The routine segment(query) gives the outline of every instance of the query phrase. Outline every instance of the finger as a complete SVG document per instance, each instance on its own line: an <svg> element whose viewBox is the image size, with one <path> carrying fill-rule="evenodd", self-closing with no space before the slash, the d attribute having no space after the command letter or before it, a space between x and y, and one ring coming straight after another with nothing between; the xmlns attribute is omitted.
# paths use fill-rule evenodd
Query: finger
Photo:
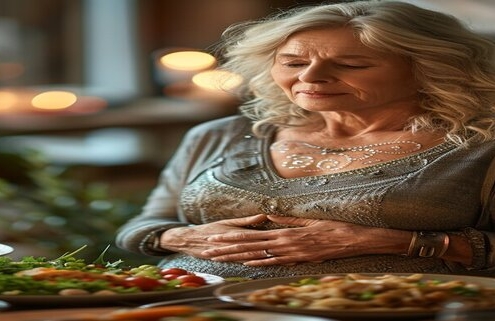
<svg viewBox="0 0 495 321"><path fill-rule="evenodd" d="M207 238L207 242L243 242L250 241L248 242L258 241L262 241L270 239L273 233L270 231L244 231L240 232L230 232L222 234L213 235Z"/></svg>
<svg viewBox="0 0 495 321"><path fill-rule="evenodd" d="M210 257L218 257L233 254L237 254L242 253L244 257L254 258L260 256L259 254L264 257L264 249L272 247L264 242L263 243L255 242L257 243L252 243L236 244L209 249L202 252L202 256L203 255Z"/></svg>
<svg viewBox="0 0 495 321"><path fill-rule="evenodd" d="M294 257L290 256L272 256L274 257L256 259L254 260L246 260L243 264L243 265L255 267L261 266L280 265L294 265L301 261L301 259L299 258Z"/></svg>
<svg viewBox="0 0 495 321"><path fill-rule="evenodd" d="M263 251L266 257L255 259L247 260L242 264L249 266L258 266L275 265L273 264L282 265L294 265L300 262L307 262L320 263L324 261L319 255L305 255L297 254L299 255L281 254L278 249L275 250L269 250L267 255L266 251Z"/></svg>
<svg viewBox="0 0 495 321"><path fill-rule="evenodd" d="M256 215L245 217L230 219L224 220L223 223L224 221L227 225L234 226L243 226L262 223L263 222L267 220L267 215L265 214L259 214L257 215Z"/></svg>
<svg viewBox="0 0 495 321"><path fill-rule="evenodd" d="M210 259L217 262L230 262L234 261L241 262L250 261L254 259L259 260L265 259L272 258L272 256L267 256L266 252L263 250L255 250L257 251L252 251L237 253L227 254L214 257Z"/></svg>

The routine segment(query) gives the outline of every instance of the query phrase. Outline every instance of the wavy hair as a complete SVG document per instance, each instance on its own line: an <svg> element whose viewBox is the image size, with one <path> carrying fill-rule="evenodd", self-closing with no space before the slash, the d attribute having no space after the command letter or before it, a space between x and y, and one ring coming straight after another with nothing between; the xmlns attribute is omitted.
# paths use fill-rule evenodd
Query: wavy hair
<svg viewBox="0 0 495 321"><path fill-rule="evenodd" d="M447 139L459 145L466 145L470 142L481 142L495 139L495 44L465 26L456 18L446 14L425 9L408 3L392 1L358 1L354 2L298 7L258 20L239 23L231 26L224 31L217 53L224 59L220 67L242 76L245 80L236 92L243 102L239 108L242 113L253 120L255 133L262 124L271 124L282 127L304 124L312 120L315 115L293 104L273 80L270 73L276 49L294 33L308 29L348 27L353 29L358 39L365 45L377 50L400 55L411 61L414 75L420 87L420 106L425 112L412 118L405 128L416 131L422 129L445 132Z"/></svg>

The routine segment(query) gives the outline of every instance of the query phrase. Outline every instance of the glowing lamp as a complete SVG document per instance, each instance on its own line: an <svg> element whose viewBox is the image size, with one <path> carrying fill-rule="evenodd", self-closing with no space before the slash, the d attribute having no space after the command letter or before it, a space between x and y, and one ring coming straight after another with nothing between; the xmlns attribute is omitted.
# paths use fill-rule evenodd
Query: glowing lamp
<svg viewBox="0 0 495 321"><path fill-rule="evenodd" d="M63 109L67 108L74 104L77 100L77 96L71 92L61 91L49 91L38 94L31 101L32 106L36 108L48 110L52 110Z"/></svg>
<svg viewBox="0 0 495 321"><path fill-rule="evenodd" d="M207 53L198 51L178 51L176 52L168 53L159 58L160 63L166 68L174 70L187 71L196 71L205 69L210 68L216 64L216 59L211 55Z"/></svg>

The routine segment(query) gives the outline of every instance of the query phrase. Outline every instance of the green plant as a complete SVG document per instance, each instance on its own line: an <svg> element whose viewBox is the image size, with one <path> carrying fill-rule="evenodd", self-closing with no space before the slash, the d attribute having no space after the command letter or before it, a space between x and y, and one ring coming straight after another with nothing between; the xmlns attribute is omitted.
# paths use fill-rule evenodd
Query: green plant
<svg viewBox="0 0 495 321"><path fill-rule="evenodd" d="M139 211L139 202L109 197L109 185L101 182L84 182L71 176L69 167L50 164L41 152L32 150L14 151L0 151L0 241L27 245L32 248L33 252L55 257L86 245L86 249L81 253L82 259L91 260L97 257L108 245L112 245L106 254L111 257L122 257L126 260L144 262L149 260L115 248L114 244L115 230Z"/></svg>

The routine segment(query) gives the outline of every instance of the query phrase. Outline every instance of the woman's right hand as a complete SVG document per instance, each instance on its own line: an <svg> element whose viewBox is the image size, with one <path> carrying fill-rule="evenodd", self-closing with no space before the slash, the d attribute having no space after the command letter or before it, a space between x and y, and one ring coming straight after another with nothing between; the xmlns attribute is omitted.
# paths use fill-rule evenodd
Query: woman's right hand
<svg viewBox="0 0 495 321"><path fill-rule="evenodd" d="M260 214L252 216L240 218L222 220L215 222L198 225L183 227L178 227L167 230L160 236L160 244L162 248L172 251L184 253L199 258L208 258L200 254L205 250L233 244L230 242L214 242L208 241L209 237L216 235L243 229L247 226L261 223L268 220L266 214Z"/></svg>

